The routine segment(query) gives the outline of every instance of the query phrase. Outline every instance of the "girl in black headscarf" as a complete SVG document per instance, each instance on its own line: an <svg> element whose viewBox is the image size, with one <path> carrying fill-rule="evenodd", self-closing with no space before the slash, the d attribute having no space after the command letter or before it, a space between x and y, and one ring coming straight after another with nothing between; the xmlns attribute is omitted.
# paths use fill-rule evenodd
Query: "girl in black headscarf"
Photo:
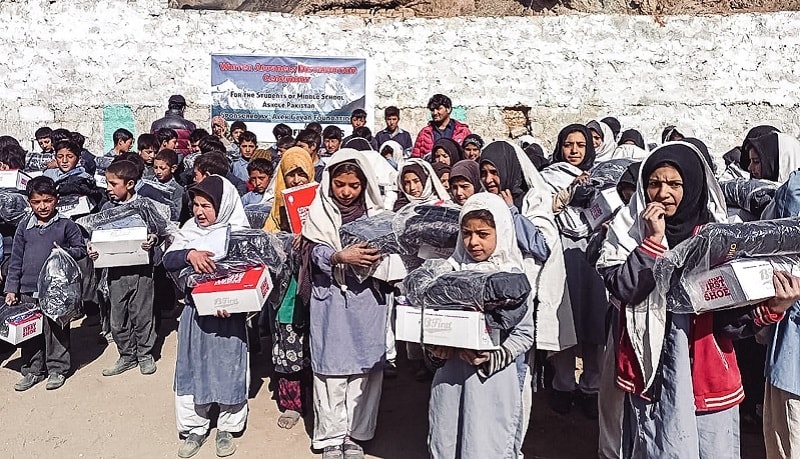
<svg viewBox="0 0 800 459"><path fill-rule="evenodd" d="M483 186L480 178L480 168L477 162L473 160L461 160L452 167L450 175L450 193L456 203L462 206L466 200L474 194L483 190Z"/></svg>
<svg viewBox="0 0 800 459"><path fill-rule="evenodd" d="M594 164L596 154L591 135L588 128L580 124L571 124L562 129L558 137L558 141L553 154L553 162L567 162L579 168L584 171L590 170Z"/></svg>
<svg viewBox="0 0 800 459"><path fill-rule="evenodd" d="M486 190L494 194L500 194L507 189L510 193L514 204L521 211L523 199L529 188L523 176L522 169L513 146L507 142L492 142L483 151L479 159L481 179Z"/></svg>
<svg viewBox="0 0 800 459"><path fill-rule="evenodd" d="M430 161L432 163L440 162L452 166L457 162L462 160L464 156L462 148L460 144L452 139L448 138L441 138L433 145Z"/></svg>

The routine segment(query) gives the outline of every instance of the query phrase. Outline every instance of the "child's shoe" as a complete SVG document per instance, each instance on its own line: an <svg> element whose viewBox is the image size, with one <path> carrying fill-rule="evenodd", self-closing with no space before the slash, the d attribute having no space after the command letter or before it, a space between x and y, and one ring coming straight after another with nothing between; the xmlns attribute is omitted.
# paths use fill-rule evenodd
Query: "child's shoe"
<svg viewBox="0 0 800 459"><path fill-rule="evenodd" d="M221 431L217 431L215 440L216 448L216 455L219 457L225 457L230 456L234 454L236 450L236 446L233 440L233 435L229 432Z"/></svg>
<svg viewBox="0 0 800 459"><path fill-rule="evenodd" d="M54 390L59 388L63 386L65 382L65 376L61 374L55 373L51 373L48 378L46 386L46 390Z"/></svg>
<svg viewBox="0 0 800 459"><path fill-rule="evenodd" d="M102 376L111 376L118 375L125 372L138 366L138 361L134 359L135 360L127 360L121 357L115 362L113 367L102 370Z"/></svg>
<svg viewBox="0 0 800 459"><path fill-rule="evenodd" d="M188 458L192 457L198 453L201 447L206 440L206 436L202 436L197 434L190 434L185 438L184 442L179 449L177 455L181 458Z"/></svg>
<svg viewBox="0 0 800 459"><path fill-rule="evenodd" d="M13 386L16 391L25 391L31 388L40 382L44 381L45 377L44 375L35 375L30 373L25 376Z"/></svg>
<svg viewBox="0 0 800 459"><path fill-rule="evenodd" d="M152 355L147 355L147 356L139 358L138 362L140 369L141 374L146 375L150 375L155 373L157 368L154 359Z"/></svg>

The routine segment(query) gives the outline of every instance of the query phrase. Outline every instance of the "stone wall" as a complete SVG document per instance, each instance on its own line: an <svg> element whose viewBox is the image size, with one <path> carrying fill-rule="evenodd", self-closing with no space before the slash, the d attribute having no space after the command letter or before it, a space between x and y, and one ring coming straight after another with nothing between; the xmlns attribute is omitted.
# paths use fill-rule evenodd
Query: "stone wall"
<svg viewBox="0 0 800 459"><path fill-rule="evenodd" d="M666 124L690 124L718 155L738 142L749 125L770 120L797 135L799 122L800 68L795 61L800 54L799 13L785 13L663 18L663 23L646 16L581 15L534 17L423 19L373 19L350 16L295 16L278 14L169 9L166 0L55 1L33 0L22 2L0 0L0 54L7 57L0 62L0 131L26 141L39 125L61 126L85 133L94 152L103 148L103 132L109 128L108 105L130 106L138 134L163 113L169 94L182 93L190 103L186 116L205 126L209 121L210 53L368 56L375 74L376 109L395 104L404 110L401 124L413 133L425 123L427 98L436 91L449 94L472 129L489 139L530 133L549 142L564 124L615 114L625 126L639 127L649 140ZM376 124L381 126L382 111L376 110Z"/></svg>

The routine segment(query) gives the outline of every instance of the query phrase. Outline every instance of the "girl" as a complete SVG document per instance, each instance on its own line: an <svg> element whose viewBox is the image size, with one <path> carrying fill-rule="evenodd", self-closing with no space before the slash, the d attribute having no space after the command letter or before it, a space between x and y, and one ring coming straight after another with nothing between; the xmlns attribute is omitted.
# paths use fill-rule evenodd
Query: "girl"
<svg viewBox="0 0 800 459"><path fill-rule="evenodd" d="M212 117L211 124L212 134L216 136L223 144L226 148L230 147L231 143L231 139L227 123L223 117L219 116Z"/></svg>
<svg viewBox="0 0 800 459"><path fill-rule="evenodd" d="M617 144L612 128L603 122L594 120L589 122L586 126L589 130L592 137L593 146L596 152L596 162L602 162L612 159L613 154L617 147Z"/></svg>
<svg viewBox="0 0 800 459"><path fill-rule="evenodd" d="M440 162L448 165L452 165L463 159L464 154L460 144L452 139L444 137L436 141L432 150L431 159L431 163Z"/></svg>
<svg viewBox="0 0 800 459"><path fill-rule="evenodd" d="M306 412L304 403L310 384L305 370L309 365L308 334L308 305L299 300L296 293L296 279L293 277L278 309L268 308L271 313L275 312L274 317L270 317L273 341L272 359L278 378L278 384L276 397L281 414L277 422L279 427L289 429L295 426L299 420ZM314 168L307 152L299 147L293 147L286 151L279 164L276 180L273 207L264 227L265 232L291 231L287 214L282 191L310 183L314 176Z"/></svg>
<svg viewBox="0 0 800 459"><path fill-rule="evenodd" d="M464 159L472 160L473 161L477 161L480 156L482 150L484 146L484 142L482 138L477 134L469 134L464 140L461 145L464 153Z"/></svg>
<svg viewBox="0 0 800 459"><path fill-rule="evenodd" d="M621 454L625 457L739 458L739 426L738 405L743 399L741 380L731 340L739 337L730 320L730 313L738 310L693 315L668 312L655 287L653 272L656 258L691 236L698 226L714 221L723 222L727 217L722 193L700 152L694 145L684 142L669 142L654 151L642 165L636 195L627 208L618 213L611 225L598 265L610 293L621 302L619 347L616 360L617 384L625 393ZM778 295L761 306L749 308L737 329L756 328L777 321L791 304L800 297L800 280L786 273L777 272L773 281Z"/></svg>
<svg viewBox="0 0 800 459"><path fill-rule="evenodd" d="M480 179L480 169L478 163L472 160L461 160L452 167L450 175L450 193L455 203L463 206L467 199L476 193L483 191L483 186Z"/></svg>
<svg viewBox="0 0 800 459"><path fill-rule="evenodd" d="M450 197L447 191L439 181L430 163L418 158L409 158L403 164L397 178L397 187L400 192L398 199L394 202L393 210L397 211L401 208L410 203L416 204L439 201L449 201Z"/></svg>
<svg viewBox="0 0 800 459"><path fill-rule="evenodd" d="M352 266L369 267L381 258L376 249L368 249L364 244L342 247L339 232L342 225L363 217L368 217L382 211L382 200L368 159L363 152L343 148L333 156L325 169L318 193L309 210L309 216L303 228L302 262L298 290L303 299L308 299L310 304L310 324L315 420L312 447L323 450L324 459L363 458L363 449L354 441L368 441L374 436L382 387L388 307L385 301L388 285L372 278L359 283L348 267Z"/></svg>
<svg viewBox="0 0 800 459"><path fill-rule="evenodd" d="M593 166L595 161L596 153L591 134L585 126L578 124L573 124L567 126L560 131L555 149L553 155L553 163L566 162L584 171L590 170Z"/></svg>
<svg viewBox="0 0 800 459"><path fill-rule="evenodd" d="M427 346L440 368L436 371L433 382L429 407L429 445L431 458L501 458L516 459L519 455L524 432L521 428L523 404L517 360L521 363L534 341L533 308L528 308L523 319L510 330L506 331L497 351L478 351L440 346ZM502 198L488 193L479 193L468 199L460 213L461 238L452 257L445 261L429 261L443 266L435 272L441 273L446 265L453 270L522 272L524 268L522 255L517 246L511 214Z"/></svg>
<svg viewBox="0 0 800 459"><path fill-rule="evenodd" d="M210 425L209 413L215 403L219 406L219 416L217 421L216 452L219 457L232 455L236 448L231 434L242 432L245 426L248 412L247 399L249 377L245 314L230 314L223 310L215 316L199 316L192 303L191 291L187 290L185 306L179 320L177 358L174 383L176 416L179 434L185 439L178 452L178 457L187 458L196 454L206 439ZM210 175L188 192L193 203L194 218L184 225L163 257L164 268L176 274L190 265L197 273L212 273L216 269L210 252L185 248L189 243L227 225L234 231L248 229L249 225L237 191L231 183L218 175Z"/></svg>
<svg viewBox="0 0 800 459"><path fill-rule="evenodd" d="M402 146L397 142L393 140L388 140L381 145L379 149L381 154L392 167L396 170L398 169L399 165L404 159L404 155Z"/></svg>
<svg viewBox="0 0 800 459"><path fill-rule="evenodd" d="M440 182L445 189L449 189L449 181L450 177L451 169L450 165L439 162L432 164L435 173Z"/></svg>

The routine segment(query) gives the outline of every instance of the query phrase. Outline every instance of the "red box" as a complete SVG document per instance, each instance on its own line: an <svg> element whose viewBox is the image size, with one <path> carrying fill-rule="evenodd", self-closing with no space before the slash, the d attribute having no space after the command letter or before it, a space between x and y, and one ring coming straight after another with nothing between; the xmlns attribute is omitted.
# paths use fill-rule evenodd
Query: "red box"
<svg viewBox="0 0 800 459"><path fill-rule="evenodd" d="M318 183L311 183L282 191L285 205L290 224L291 231L295 234L300 234L302 230L303 225L307 218L308 214L308 208L316 196L317 189L319 185Z"/></svg>
<svg viewBox="0 0 800 459"><path fill-rule="evenodd" d="M260 311L271 291L273 286L268 269L264 266L260 266L241 273L233 274L225 278L200 284L193 289L191 295L199 315L215 315L218 310L225 310L230 313L251 312Z"/></svg>

